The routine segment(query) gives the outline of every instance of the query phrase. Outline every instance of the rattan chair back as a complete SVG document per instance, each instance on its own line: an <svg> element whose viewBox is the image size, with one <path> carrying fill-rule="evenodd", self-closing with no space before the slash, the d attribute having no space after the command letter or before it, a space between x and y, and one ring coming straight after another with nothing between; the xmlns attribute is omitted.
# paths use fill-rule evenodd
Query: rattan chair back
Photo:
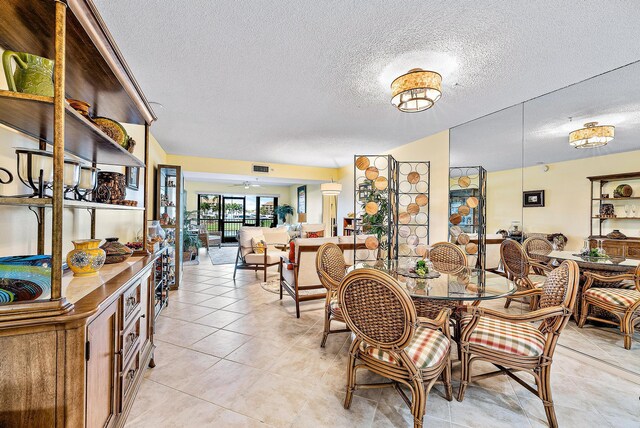
<svg viewBox="0 0 640 428"><path fill-rule="evenodd" d="M502 242L500 249L500 255L506 274L513 280L519 280L526 277L529 274L530 266L528 262L527 256L522 246L516 241L511 239L507 239Z"/></svg>
<svg viewBox="0 0 640 428"><path fill-rule="evenodd" d="M539 237L531 237L524 240L523 247L525 252L528 257L533 260L544 263L549 263L551 259L548 255L553 251L553 244L546 239Z"/></svg>
<svg viewBox="0 0 640 428"><path fill-rule="evenodd" d="M434 244L429 252L429 258L437 271L445 273L458 273L467 267L467 258L465 253L457 245L447 242L439 242Z"/></svg>
<svg viewBox="0 0 640 428"><path fill-rule="evenodd" d="M566 259L560 266L549 273L542 288L542 294L539 301L539 309L545 309L555 307L560 307L564 309L563 314L558 316L544 319L540 327L541 332L555 332L559 333L567 322L575 306L579 282L579 269L577 263Z"/></svg>
<svg viewBox="0 0 640 428"><path fill-rule="evenodd" d="M342 310L342 314L347 325L357 336L368 344L384 350L396 351L404 348L408 345L414 334L417 321L416 309L411 299L406 292L402 290L395 279L383 272L373 269L356 269L348 274L339 286L338 294Z"/></svg>
<svg viewBox="0 0 640 428"><path fill-rule="evenodd" d="M344 260L344 256L342 251L335 243L325 243L318 249L316 257L316 268L320 281L325 288L330 291L335 290L346 274L346 264Z"/></svg>

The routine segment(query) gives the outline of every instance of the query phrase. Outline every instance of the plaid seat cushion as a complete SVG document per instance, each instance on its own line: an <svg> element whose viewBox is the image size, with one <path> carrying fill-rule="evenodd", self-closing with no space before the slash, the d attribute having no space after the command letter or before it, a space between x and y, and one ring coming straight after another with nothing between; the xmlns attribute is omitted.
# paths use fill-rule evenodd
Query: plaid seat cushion
<svg viewBox="0 0 640 428"><path fill-rule="evenodd" d="M469 342L473 344L494 349L498 351L522 356L535 357L542 355L545 343L545 336L533 325L529 323L513 323L499 320L487 317L482 317L470 337ZM472 315L465 315L461 321L463 329L471 320Z"/></svg>
<svg viewBox="0 0 640 428"><path fill-rule="evenodd" d="M624 307L628 307L640 299L640 292L634 289L612 288L590 288L583 294L587 297Z"/></svg>
<svg viewBox="0 0 640 428"><path fill-rule="evenodd" d="M342 313L340 304L337 298L338 297L333 297L330 301L329 307L330 307L331 314L337 317L342 318Z"/></svg>
<svg viewBox="0 0 640 428"><path fill-rule="evenodd" d="M450 344L448 339L442 332L426 327L418 327L411 343L405 349L409 357L419 369L425 369L439 364L449 354ZM395 364L398 362L389 353L362 342L360 346L360 351L383 361Z"/></svg>
<svg viewBox="0 0 640 428"><path fill-rule="evenodd" d="M635 290L636 289L635 284L633 281L623 281L623 282L619 284L618 288L633 290Z"/></svg>

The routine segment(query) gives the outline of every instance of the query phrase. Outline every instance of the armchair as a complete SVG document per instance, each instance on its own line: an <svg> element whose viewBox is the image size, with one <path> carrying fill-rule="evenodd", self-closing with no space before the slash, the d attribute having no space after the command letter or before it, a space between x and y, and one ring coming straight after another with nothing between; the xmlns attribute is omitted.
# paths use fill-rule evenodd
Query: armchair
<svg viewBox="0 0 640 428"><path fill-rule="evenodd" d="M289 236L285 228L242 227L238 232L237 238L239 243L233 277L235 280L237 271L245 269L264 272L264 281L267 282L268 268L279 264L281 258L287 254L281 249L285 248L289 240ZM264 246L255 245L253 242L254 238L264 241Z"/></svg>
<svg viewBox="0 0 640 428"><path fill-rule="evenodd" d="M326 295L323 337L320 346L324 347L329 334L349 331L348 329L330 330L331 321L344 322L340 305L337 294L338 288L340 283L346 274L346 270L347 266L344 259L344 255L339 246L333 243L325 243L320 247L316 256L316 268L319 279L322 284L326 289Z"/></svg>
<svg viewBox="0 0 640 428"><path fill-rule="evenodd" d="M546 280L546 276L531 273L533 268L543 273L550 272L552 268L530 259L525 252L522 245L512 239L508 239L502 242L500 249L501 258L504 270L508 278L513 281L517 288L517 292L511 296L506 298L504 307L508 308L512 300L529 297L530 310L535 310L538 304L539 290Z"/></svg>
<svg viewBox="0 0 640 428"><path fill-rule="evenodd" d="M624 338L624 346L627 350L631 349L635 325L640 321L640 264L632 273L610 276L604 276L589 271L585 271L586 282L582 291L581 313L578 327L583 327L587 319L619 326ZM600 308L615 315L619 321L618 325L613 321L589 315L590 305ZM604 287L592 287L595 281L602 283L618 283L622 282L621 286L608 288Z"/></svg>
<svg viewBox="0 0 640 428"><path fill-rule="evenodd" d="M551 391L550 375L554 352L559 336L566 325L575 305L579 281L579 270L575 261L564 261L559 267L551 272L541 288L539 309L523 315L511 315L480 307L469 307L469 314L462 318L463 326L460 341L462 352L462 363L461 382L457 401L462 401L467 386L471 381L471 364L477 360L484 360L493 364L500 370L478 376L482 378L505 373L540 398L543 402L549 426L558 427ZM534 377L537 389L514 374L517 371L526 371ZM536 328L531 322L540 321L540 325Z"/></svg>
<svg viewBox="0 0 640 428"><path fill-rule="evenodd" d="M450 353L451 339L449 335L449 309L443 309L435 320L419 318L412 300L399 286L396 280L387 274L374 269L358 269L349 273L339 285L338 296L346 324L356 335L350 346L347 379L347 386L344 407L349 410L355 389L394 387L410 408L414 421L414 427L422 428L428 393L441 376L445 387L447 401L452 401ZM356 371L363 368L386 378L391 382L372 384L356 384ZM406 396L400 385L408 386L412 398Z"/></svg>

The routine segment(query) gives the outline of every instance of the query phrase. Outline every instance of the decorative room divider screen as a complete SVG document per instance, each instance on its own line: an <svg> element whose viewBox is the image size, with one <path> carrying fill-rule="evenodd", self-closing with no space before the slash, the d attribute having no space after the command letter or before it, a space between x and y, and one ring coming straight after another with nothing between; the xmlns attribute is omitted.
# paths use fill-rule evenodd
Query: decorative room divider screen
<svg viewBox="0 0 640 428"><path fill-rule="evenodd" d="M429 203L430 181L430 163L421 161L399 162L390 155L356 155L354 165L354 211L355 215L354 236L355 245L364 241L366 249L355 250L354 263L370 260L394 260L424 257L427 252L429 241Z"/></svg>

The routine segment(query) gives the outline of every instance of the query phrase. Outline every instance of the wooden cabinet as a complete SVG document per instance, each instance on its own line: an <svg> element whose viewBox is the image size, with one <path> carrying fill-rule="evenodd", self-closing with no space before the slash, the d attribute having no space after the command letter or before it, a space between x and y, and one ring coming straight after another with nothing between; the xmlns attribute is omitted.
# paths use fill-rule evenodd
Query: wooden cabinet
<svg viewBox="0 0 640 428"><path fill-rule="evenodd" d="M87 406L86 427L107 427L112 425L117 412L117 405L115 391L116 384L118 341L118 315L119 301L116 300L87 326L86 359L87 359L86 374Z"/></svg>
<svg viewBox="0 0 640 428"><path fill-rule="evenodd" d="M601 240L603 249L606 251L607 255L615 257L622 257L630 259L640 259L640 238L631 238L620 240L595 237L590 237L589 242L591 248L596 248L598 245L598 241Z"/></svg>

